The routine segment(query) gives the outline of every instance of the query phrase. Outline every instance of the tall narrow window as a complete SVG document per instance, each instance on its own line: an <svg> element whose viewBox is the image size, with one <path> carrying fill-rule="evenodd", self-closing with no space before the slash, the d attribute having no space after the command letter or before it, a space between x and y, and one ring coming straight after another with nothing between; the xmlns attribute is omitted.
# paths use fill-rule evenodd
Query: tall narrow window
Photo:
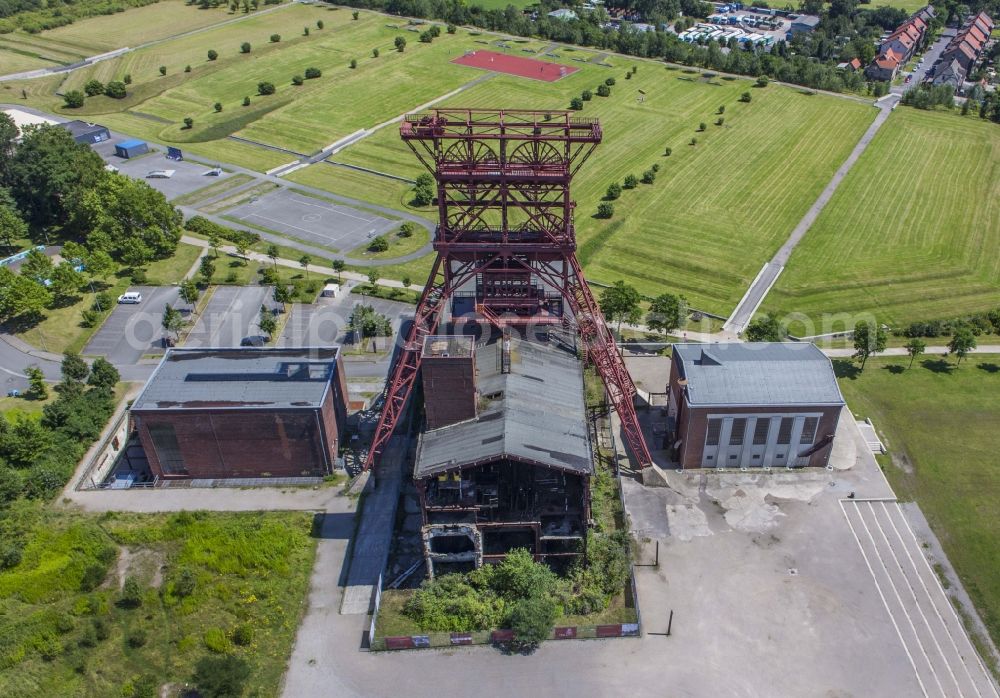
<svg viewBox="0 0 1000 698"><path fill-rule="evenodd" d="M818 418L814 417L806 417L804 422L800 438L800 444L812 444L814 440L816 431L818 424Z"/></svg>
<svg viewBox="0 0 1000 698"><path fill-rule="evenodd" d="M711 446L718 446L721 432L722 420L717 418L713 419L709 419L708 423L706 439L706 445Z"/></svg>
<svg viewBox="0 0 1000 698"><path fill-rule="evenodd" d="M781 419L779 427L777 443L781 445L786 445L790 444L792 431L794 423L794 418L786 417Z"/></svg>
<svg viewBox="0 0 1000 698"><path fill-rule="evenodd" d="M767 442L770 424L770 418L756 418L753 436L753 445L765 445Z"/></svg>
<svg viewBox="0 0 1000 698"><path fill-rule="evenodd" d="M739 446L743 445L747 419L745 418L735 418L732 422L732 430L730 435L729 444L731 446Z"/></svg>

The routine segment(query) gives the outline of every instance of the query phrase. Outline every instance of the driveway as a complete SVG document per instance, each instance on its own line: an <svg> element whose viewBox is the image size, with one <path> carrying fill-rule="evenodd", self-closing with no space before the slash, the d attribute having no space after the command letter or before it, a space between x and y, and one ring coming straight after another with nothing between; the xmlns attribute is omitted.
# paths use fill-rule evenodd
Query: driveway
<svg viewBox="0 0 1000 698"><path fill-rule="evenodd" d="M311 347L329 345L339 343L342 329L347 325L347 318L343 306L333 303L306 304L297 303L292 306L289 317L277 344L283 347Z"/></svg>
<svg viewBox="0 0 1000 698"><path fill-rule="evenodd" d="M163 333L161 321L164 307L168 305L175 306L179 300L179 289L175 287L137 286L127 290L142 293L143 301L139 304L118 304L84 349L84 355L102 356L117 366L139 363L144 354L162 353L161 340Z"/></svg>
<svg viewBox="0 0 1000 698"><path fill-rule="evenodd" d="M252 286L248 287L228 286L218 286L215 290L207 305L198 318L194 327L184 342L184 347L238 347L242 339L249 335L259 333L257 320L261 306L271 298L273 289L268 286Z"/></svg>
<svg viewBox="0 0 1000 698"><path fill-rule="evenodd" d="M891 88L892 93L901 94L921 83L934 67L945 47L957 33L957 28L945 28L936 42L929 47L923 56L923 62L912 71L910 84L896 85Z"/></svg>

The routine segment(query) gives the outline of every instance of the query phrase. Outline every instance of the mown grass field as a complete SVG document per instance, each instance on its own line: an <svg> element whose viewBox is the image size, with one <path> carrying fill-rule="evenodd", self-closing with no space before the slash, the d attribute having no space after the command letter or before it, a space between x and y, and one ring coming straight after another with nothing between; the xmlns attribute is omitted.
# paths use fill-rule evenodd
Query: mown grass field
<svg viewBox="0 0 1000 698"><path fill-rule="evenodd" d="M1000 246L1000 130L993 124L948 113L920 111L901 107L888 120L793 254L788 265L766 301L765 310L806 313L823 332L822 313L848 313L850 318L871 314L883 322L896 325L918 320L954 317L966 313L987 310L1000 304L1000 258L995 252Z"/></svg>
<svg viewBox="0 0 1000 698"><path fill-rule="evenodd" d="M567 108L570 98L610 77L617 79L610 98L593 97L580 116L601 118L605 139L574 181L579 252L589 278L609 283L623 278L651 296L667 291L684 293L695 307L721 314L730 312L764 262L775 252L848 154L876 114L869 106L843 99L812 95L776 86L752 90L748 81L695 81L695 76L643 61L632 80L624 80L625 69L633 63L615 57L613 69L581 64L581 71L551 84L500 75L445 102L468 107ZM385 129L337 154L337 160L413 178L424 170L393 130ZM660 167L655 183L624 192L610 221L592 217L609 184L633 173L638 177L656 162ZM724 126L714 126L719 106L725 106ZM739 103L739 95L748 89L754 97L750 104ZM646 91L645 102L637 103L638 89ZM704 134L697 131L702 121L708 126ZM668 145L673 155L663 156Z"/></svg>
<svg viewBox="0 0 1000 698"><path fill-rule="evenodd" d="M253 695L277 695L305 600L315 550L311 514L301 513L126 515L91 516L45 509L35 504L24 504L6 514L5 526L27 529L26 542L21 563L0 573L0 694L7 696L128 696L141 678L148 677L154 685L189 683L200 658L232 655L248 662L251 671L247 684ZM136 577L142 590L141 607L128 609L119 603L125 577ZM193 588L185 595L178 584L185 572L194 578Z"/></svg>
<svg viewBox="0 0 1000 698"><path fill-rule="evenodd" d="M1000 508L1000 473L995 456L1000 446L1000 357L972 354L956 368L954 360L931 356L918 361L907 371L908 358L871 358L860 376L844 362L838 362L838 374L848 375L839 381L851 410L859 417L871 417L879 431L886 437L893 464L885 467L886 474L900 498L917 502L929 521L986 624L995 643L1000 643Z"/></svg>
<svg viewBox="0 0 1000 698"><path fill-rule="evenodd" d="M34 70L52 67L55 65L52 61L42 58L32 53L13 48L14 47L0 43L0 69L5 74Z"/></svg>

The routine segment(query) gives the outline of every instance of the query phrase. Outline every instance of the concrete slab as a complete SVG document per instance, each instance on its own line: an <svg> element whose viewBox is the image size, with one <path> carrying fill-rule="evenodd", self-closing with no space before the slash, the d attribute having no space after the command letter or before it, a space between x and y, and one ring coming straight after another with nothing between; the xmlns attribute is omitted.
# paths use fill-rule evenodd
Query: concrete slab
<svg viewBox="0 0 1000 698"><path fill-rule="evenodd" d="M130 159L121 158L114 154L114 144L122 141L118 137L111 140L94 145L93 149L108 163L118 168L120 173L142 180L155 189L161 192L170 200L228 178L232 174L224 171L219 176L210 176L206 174L213 168L188 160L168 160L164 152L151 149L150 154ZM149 178L145 175L154 170L175 170L171 178Z"/></svg>
<svg viewBox="0 0 1000 698"><path fill-rule="evenodd" d="M346 252L364 243L370 238L398 227L399 223L366 211L362 211L321 199L303 195L287 189L279 189L253 201L230 210L226 214L248 224L265 228L303 241L328 247Z"/></svg>
<svg viewBox="0 0 1000 698"><path fill-rule="evenodd" d="M259 334L257 320L261 306L271 298L273 290L268 286L251 286L247 287L227 286L219 286L215 290L207 305L198 318L194 327L185 340L184 347L238 347L243 338L252 334Z"/></svg>
<svg viewBox="0 0 1000 698"><path fill-rule="evenodd" d="M103 356L116 365L137 363L144 355L162 353L161 339L163 335L161 319L165 305L176 306L179 302L179 288L173 287L138 286L127 289L142 293L143 301L139 304L118 304L83 350L84 355Z"/></svg>

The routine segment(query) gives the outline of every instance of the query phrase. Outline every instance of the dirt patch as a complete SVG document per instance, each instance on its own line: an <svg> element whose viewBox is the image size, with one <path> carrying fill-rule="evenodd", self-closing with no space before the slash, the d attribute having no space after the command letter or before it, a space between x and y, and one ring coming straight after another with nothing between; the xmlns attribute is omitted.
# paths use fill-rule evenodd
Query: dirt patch
<svg viewBox="0 0 1000 698"><path fill-rule="evenodd" d="M141 582L158 589L162 585L165 556L163 552L149 549L136 549L123 546L119 551L119 555L113 571L100 587L105 589L116 588L121 591L128 576L137 576Z"/></svg>
<svg viewBox="0 0 1000 698"><path fill-rule="evenodd" d="M891 454L891 461L894 466L907 474L912 475L914 472L914 466L906 454L894 450Z"/></svg>

